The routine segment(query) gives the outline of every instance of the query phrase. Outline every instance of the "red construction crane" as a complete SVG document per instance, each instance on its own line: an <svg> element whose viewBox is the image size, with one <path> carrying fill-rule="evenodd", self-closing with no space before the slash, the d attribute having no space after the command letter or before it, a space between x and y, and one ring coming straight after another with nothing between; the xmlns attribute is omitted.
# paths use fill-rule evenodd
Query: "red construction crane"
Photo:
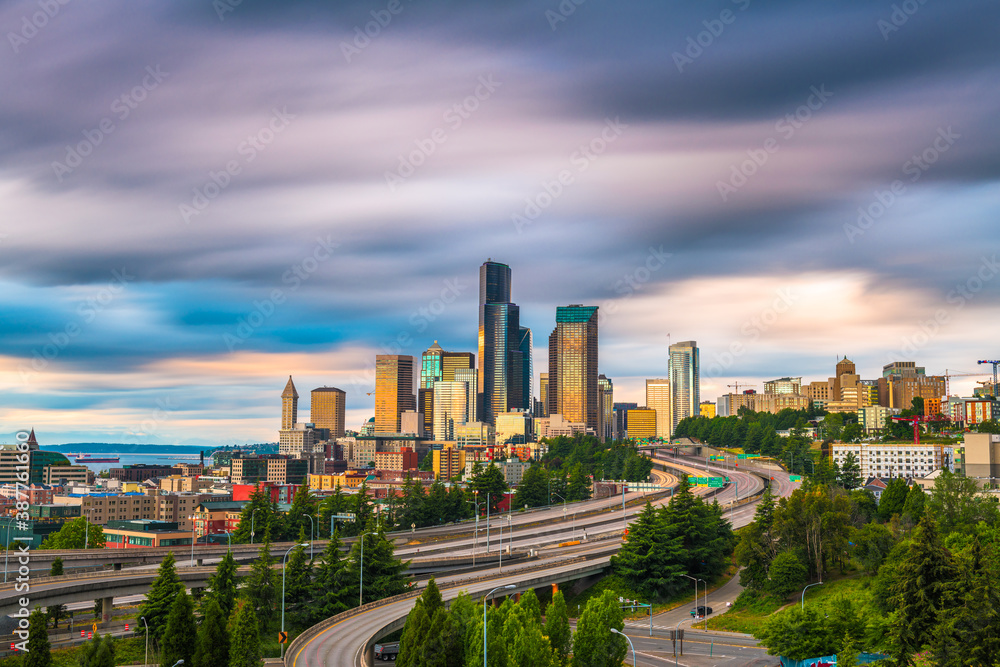
<svg viewBox="0 0 1000 667"><path fill-rule="evenodd" d="M947 418L943 419L933 416L921 416L920 415L907 417L897 416L891 416L891 420L905 421L912 422L914 434L914 444L919 446L919 425L921 422L925 422L948 421Z"/></svg>

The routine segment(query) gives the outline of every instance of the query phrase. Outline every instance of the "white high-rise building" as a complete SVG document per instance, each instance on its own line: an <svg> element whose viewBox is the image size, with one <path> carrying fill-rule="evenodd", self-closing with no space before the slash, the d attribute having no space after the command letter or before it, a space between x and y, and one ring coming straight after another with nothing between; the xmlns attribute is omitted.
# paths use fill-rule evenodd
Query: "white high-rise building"
<svg viewBox="0 0 1000 667"><path fill-rule="evenodd" d="M699 351L696 341L684 341L670 345L668 361L668 376L670 383L671 418L670 423L670 434L682 418L700 416L700 388Z"/></svg>
<svg viewBox="0 0 1000 667"><path fill-rule="evenodd" d="M448 441L455 440L455 426L476 421L477 369L455 369L455 381L433 381L434 402L433 427L433 438L438 441Z"/></svg>

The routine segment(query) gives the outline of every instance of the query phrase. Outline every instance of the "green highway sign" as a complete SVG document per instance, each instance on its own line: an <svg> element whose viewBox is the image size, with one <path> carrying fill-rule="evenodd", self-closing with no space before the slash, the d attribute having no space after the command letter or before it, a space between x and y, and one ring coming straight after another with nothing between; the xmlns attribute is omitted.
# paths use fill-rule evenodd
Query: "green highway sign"
<svg viewBox="0 0 1000 667"><path fill-rule="evenodd" d="M356 514L352 513L347 513L345 514L339 514L331 515L331 519L338 520L356 520Z"/></svg>
<svg viewBox="0 0 1000 667"><path fill-rule="evenodd" d="M799 475L789 475L789 480L794 482L797 481L801 481L802 477Z"/></svg>
<svg viewBox="0 0 1000 667"><path fill-rule="evenodd" d="M709 457L709 460L721 461L725 461L727 457L723 456L713 455Z"/></svg>
<svg viewBox="0 0 1000 667"><path fill-rule="evenodd" d="M725 479L721 477L711 477L707 479L707 486L714 488L719 488L723 487L725 483Z"/></svg>

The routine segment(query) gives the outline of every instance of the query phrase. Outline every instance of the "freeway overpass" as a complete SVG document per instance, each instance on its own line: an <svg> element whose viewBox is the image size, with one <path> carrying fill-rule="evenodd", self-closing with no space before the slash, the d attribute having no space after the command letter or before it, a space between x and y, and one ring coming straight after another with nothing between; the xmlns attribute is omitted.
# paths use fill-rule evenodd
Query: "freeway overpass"
<svg viewBox="0 0 1000 667"><path fill-rule="evenodd" d="M377 639L402 627L419 591L413 591L403 596L373 603L331 618L306 631L292 643L285 658L285 667L359 667L371 664L371 648ZM530 570L519 568L470 581L459 578L444 577L437 581L443 596L448 601L463 591L478 597L498 586L513 585L515 592L579 579L604 570L620 543L613 541L611 545L594 547L581 553L585 559L567 562L554 555ZM773 482L776 494L787 495L795 485L787 483L787 474L769 471L762 473L744 469L740 474L760 477L760 491L766 483ZM753 520L753 502L733 510L733 527L745 525ZM695 472L705 468L704 464L672 459L656 463L682 471Z"/></svg>

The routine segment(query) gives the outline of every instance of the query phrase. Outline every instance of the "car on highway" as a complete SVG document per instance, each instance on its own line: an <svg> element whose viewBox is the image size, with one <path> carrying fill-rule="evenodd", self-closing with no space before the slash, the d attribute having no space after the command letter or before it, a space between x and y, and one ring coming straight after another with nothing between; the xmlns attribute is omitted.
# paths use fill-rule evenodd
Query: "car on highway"
<svg viewBox="0 0 1000 667"><path fill-rule="evenodd" d="M711 614L713 611L711 607L703 606L697 606L691 610L690 614L694 617L702 617Z"/></svg>

